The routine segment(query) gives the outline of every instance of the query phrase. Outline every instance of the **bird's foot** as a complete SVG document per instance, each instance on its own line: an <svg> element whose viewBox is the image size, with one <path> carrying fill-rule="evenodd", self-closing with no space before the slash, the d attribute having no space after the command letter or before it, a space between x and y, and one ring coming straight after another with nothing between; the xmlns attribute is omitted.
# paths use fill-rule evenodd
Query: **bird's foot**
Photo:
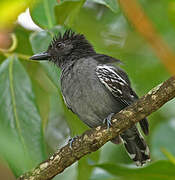
<svg viewBox="0 0 175 180"><path fill-rule="evenodd" d="M113 116L115 113L112 113L108 115L103 121L104 124L107 124L107 129L109 129L112 125L111 121Z"/></svg>
<svg viewBox="0 0 175 180"><path fill-rule="evenodd" d="M78 136L76 136L74 137L69 139L69 141L68 141L70 149L72 149L72 144L74 141Z"/></svg>

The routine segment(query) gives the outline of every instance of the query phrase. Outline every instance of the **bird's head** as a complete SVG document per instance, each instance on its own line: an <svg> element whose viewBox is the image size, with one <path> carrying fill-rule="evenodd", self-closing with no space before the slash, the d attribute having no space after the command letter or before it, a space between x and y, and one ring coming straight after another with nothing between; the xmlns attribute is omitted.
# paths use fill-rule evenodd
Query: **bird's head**
<svg viewBox="0 0 175 180"><path fill-rule="evenodd" d="M63 35L59 34L58 36L53 39L48 48L48 50L42 53L36 54L31 57L30 58L30 59L35 60L48 60L53 62L57 65L61 67L66 63L72 61L77 60L83 57L89 56L90 54L94 53L93 47L92 46L86 39L83 34L77 34L71 31L72 30L67 30Z"/></svg>

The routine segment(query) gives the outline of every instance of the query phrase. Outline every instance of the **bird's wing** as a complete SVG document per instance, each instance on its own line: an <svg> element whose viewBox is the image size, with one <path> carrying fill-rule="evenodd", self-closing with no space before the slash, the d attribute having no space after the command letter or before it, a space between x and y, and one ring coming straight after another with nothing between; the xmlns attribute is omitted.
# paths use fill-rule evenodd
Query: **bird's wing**
<svg viewBox="0 0 175 180"><path fill-rule="evenodd" d="M130 82L125 72L118 68L113 67L115 66L109 65L104 64L102 65L98 65L96 69L96 72L97 76L102 84L106 87L119 102L121 102L122 105L126 107L127 106L131 104L136 100L138 99L138 97L134 91L132 89L130 85ZM142 129L145 134L148 134L148 130L149 131L147 119L146 118L142 120L141 119L140 124Z"/></svg>
<svg viewBox="0 0 175 180"><path fill-rule="evenodd" d="M107 64L111 63L124 64L119 60L118 59L102 54L97 54L92 57L98 62L102 64Z"/></svg>
<svg viewBox="0 0 175 180"><path fill-rule="evenodd" d="M137 96L133 90L131 89L129 80L122 70L118 69L117 70L114 66L106 65L98 65L96 69L96 72L97 76L102 84L104 84L107 89L113 94L113 96L125 106L127 106L131 104L136 98L137 100Z"/></svg>

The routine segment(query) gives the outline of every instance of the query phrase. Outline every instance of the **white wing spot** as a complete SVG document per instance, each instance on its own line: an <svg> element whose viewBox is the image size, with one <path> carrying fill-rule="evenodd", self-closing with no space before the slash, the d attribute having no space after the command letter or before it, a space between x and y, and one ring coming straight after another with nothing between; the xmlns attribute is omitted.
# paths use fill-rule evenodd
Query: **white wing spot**
<svg viewBox="0 0 175 180"><path fill-rule="evenodd" d="M128 152L128 154L132 160L133 159L136 157L136 154L129 154Z"/></svg>
<svg viewBox="0 0 175 180"><path fill-rule="evenodd" d="M122 96L122 91L118 89L117 90Z"/></svg>
<svg viewBox="0 0 175 180"><path fill-rule="evenodd" d="M125 84L127 84L125 80L118 75L113 69L113 67L105 65L99 65L98 67L97 65L97 70L101 70L100 69L104 72L107 72L108 71L114 74L116 76L114 77L118 77L116 78L121 81Z"/></svg>

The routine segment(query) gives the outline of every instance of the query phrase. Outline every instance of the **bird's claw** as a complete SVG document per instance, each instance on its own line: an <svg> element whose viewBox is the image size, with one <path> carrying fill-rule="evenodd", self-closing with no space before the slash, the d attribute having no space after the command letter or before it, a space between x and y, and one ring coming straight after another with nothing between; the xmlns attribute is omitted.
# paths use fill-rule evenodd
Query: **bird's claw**
<svg viewBox="0 0 175 180"><path fill-rule="evenodd" d="M112 126L111 119L112 121L112 116L116 113L112 113L108 115L103 121L104 124L107 124L107 129L108 129Z"/></svg>
<svg viewBox="0 0 175 180"><path fill-rule="evenodd" d="M69 139L69 141L68 141L70 149L72 149L72 144L74 141L78 136L76 136L74 137Z"/></svg>

